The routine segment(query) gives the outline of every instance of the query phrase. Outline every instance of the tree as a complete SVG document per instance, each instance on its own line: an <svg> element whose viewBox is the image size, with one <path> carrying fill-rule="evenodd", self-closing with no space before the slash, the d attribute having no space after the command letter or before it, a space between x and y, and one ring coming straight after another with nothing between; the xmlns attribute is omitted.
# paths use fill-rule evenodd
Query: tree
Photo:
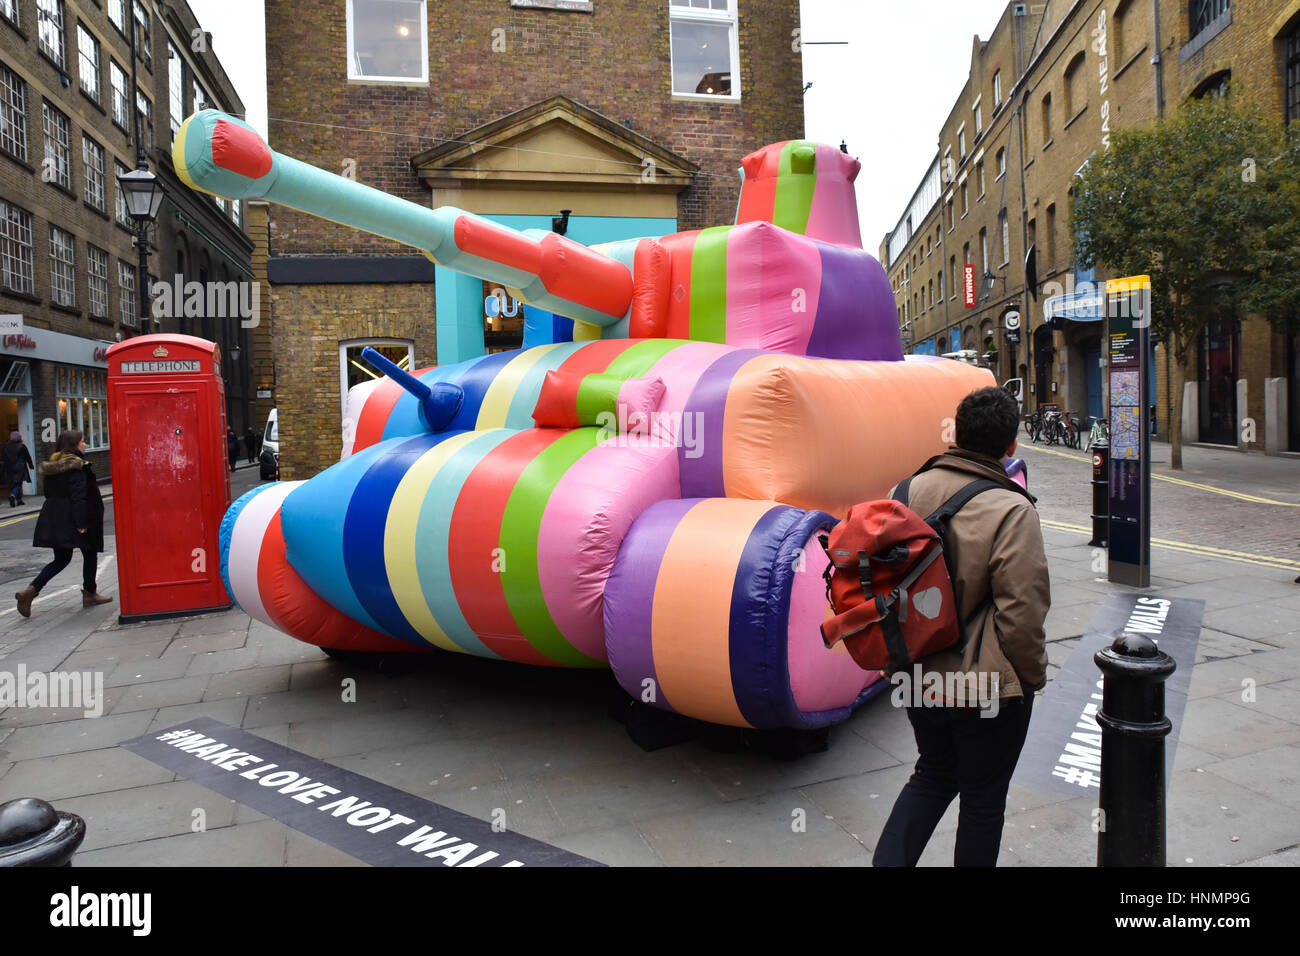
<svg viewBox="0 0 1300 956"><path fill-rule="evenodd" d="M1294 323L1300 306L1300 139L1229 97L1188 102L1173 115L1147 128L1115 131L1109 150L1090 163L1076 184L1071 212L1076 258L1085 267L1100 264L1117 276L1151 275L1152 334L1174 356L1176 369L1171 383L1171 467L1181 469L1183 383L1187 380L1196 343L1207 325L1238 310L1256 313L1281 327Z"/></svg>

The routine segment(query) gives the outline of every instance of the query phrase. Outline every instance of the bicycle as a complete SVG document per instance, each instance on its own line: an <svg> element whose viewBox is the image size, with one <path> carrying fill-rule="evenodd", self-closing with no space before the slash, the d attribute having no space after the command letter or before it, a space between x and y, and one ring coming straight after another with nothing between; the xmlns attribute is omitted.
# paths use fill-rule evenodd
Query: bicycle
<svg viewBox="0 0 1300 956"><path fill-rule="evenodd" d="M1024 428L1032 443L1037 443L1042 435L1043 423L1042 410L1035 410L1034 412L1024 416Z"/></svg>
<svg viewBox="0 0 1300 956"><path fill-rule="evenodd" d="M1063 422L1061 426L1063 442L1068 447L1076 450L1081 448L1083 428L1082 422L1078 417L1067 411L1063 417Z"/></svg>
<svg viewBox="0 0 1300 956"><path fill-rule="evenodd" d="M1084 445L1084 451L1090 451L1092 447L1100 441L1104 441L1109 445L1109 431L1107 418L1101 418L1091 417L1091 424Z"/></svg>

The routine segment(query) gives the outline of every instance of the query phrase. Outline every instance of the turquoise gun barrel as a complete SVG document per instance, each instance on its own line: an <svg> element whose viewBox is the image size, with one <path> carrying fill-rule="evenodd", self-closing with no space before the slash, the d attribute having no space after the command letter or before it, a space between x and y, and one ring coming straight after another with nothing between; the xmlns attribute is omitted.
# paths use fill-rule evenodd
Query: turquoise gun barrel
<svg viewBox="0 0 1300 956"><path fill-rule="evenodd" d="M453 207L427 208L273 151L258 133L241 120L215 110L204 110L185 119L173 142L173 163L181 179L193 188L233 200L259 198L398 241L424 251L438 265L505 286L536 307L598 326L611 325L628 315L634 285L627 266L564 237L540 230L518 231Z"/></svg>

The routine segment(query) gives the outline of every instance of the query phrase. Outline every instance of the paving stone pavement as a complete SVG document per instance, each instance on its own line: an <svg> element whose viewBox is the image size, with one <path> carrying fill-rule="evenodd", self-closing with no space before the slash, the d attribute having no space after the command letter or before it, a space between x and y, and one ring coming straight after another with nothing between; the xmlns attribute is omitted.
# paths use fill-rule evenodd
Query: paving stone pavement
<svg viewBox="0 0 1300 956"><path fill-rule="evenodd" d="M395 675L334 661L236 610L176 621L118 626L116 604L83 611L75 585L64 593L53 584L26 620L0 602L0 670L86 670L103 676L103 714L16 707L0 713L0 800L39 795L86 817L89 832L77 865L358 866L354 858L118 747L121 741L205 715L483 820L501 810L513 830L612 865L869 865L876 839L917 754L905 713L878 696L831 733L829 750L789 762L704 739L646 753L607 714L614 685L608 673L542 670L451 655L432 656ZM1170 865L1295 865L1300 840L1300 589L1286 570L1159 548L1154 553L1153 593L1204 599L1206 616L1169 789L1168 847ZM1091 817L1096 799L1014 787L1009 795L1000 864L1093 866L1097 852ZM1235 500L1185 486L1157 482L1157 536L1214 544L1209 528L1232 514L1237 550L1283 557L1255 529L1279 525L1294 539L1300 510ZM1044 533L1055 599L1048 618L1049 676L1056 675L1107 594L1113 592L1085 535L1048 526ZM1076 461L1026 452L1044 519L1078 525L1087 523L1087 469ZM1249 480L1206 465L1199 480L1271 498L1300 498L1300 462L1273 462ZM15 542L0 542L0 594L22 587L32 553ZM923 857L921 865L950 865L958 806L954 801ZM101 591L116 595L115 561L105 557ZM341 686L354 679L356 702L344 702Z"/></svg>

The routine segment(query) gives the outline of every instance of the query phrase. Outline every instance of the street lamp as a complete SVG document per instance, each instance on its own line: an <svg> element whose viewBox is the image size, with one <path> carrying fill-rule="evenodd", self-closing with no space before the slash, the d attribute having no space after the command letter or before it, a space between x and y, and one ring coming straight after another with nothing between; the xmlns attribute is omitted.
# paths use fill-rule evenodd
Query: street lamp
<svg viewBox="0 0 1300 956"><path fill-rule="evenodd" d="M118 174L117 178L129 216L135 224L135 243L139 254L137 282L139 297L139 314L142 330L148 331L147 321L150 317L148 279L148 263L149 249L148 232L150 224L156 220L164 195L164 189L157 176L146 168L139 168L129 172Z"/></svg>

